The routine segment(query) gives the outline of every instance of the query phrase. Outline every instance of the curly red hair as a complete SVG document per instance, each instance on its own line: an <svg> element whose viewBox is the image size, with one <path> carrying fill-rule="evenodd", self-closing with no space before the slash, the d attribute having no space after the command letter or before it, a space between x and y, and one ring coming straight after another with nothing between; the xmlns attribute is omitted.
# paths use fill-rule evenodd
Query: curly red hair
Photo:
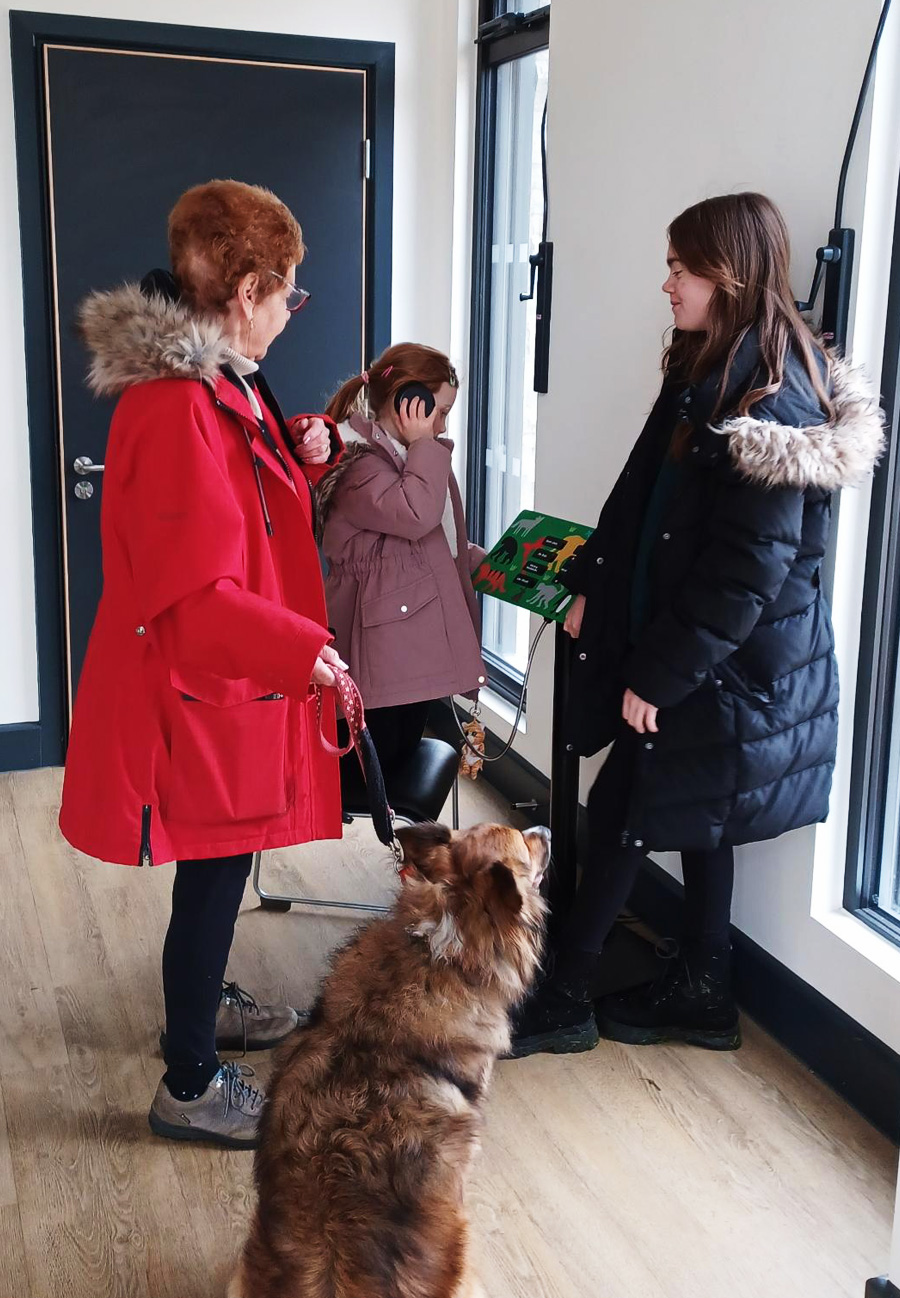
<svg viewBox="0 0 900 1298"><path fill-rule="evenodd" d="M269 271L283 276L304 258L305 250L301 228L287 206L268 189L232 180L213 180L189 189L179 199L169 215L168 232L172 271L184 296L195 310L211 313L223 312L245 274L256 273L259 277L261 298L279 289L280 283Z"/></svg>

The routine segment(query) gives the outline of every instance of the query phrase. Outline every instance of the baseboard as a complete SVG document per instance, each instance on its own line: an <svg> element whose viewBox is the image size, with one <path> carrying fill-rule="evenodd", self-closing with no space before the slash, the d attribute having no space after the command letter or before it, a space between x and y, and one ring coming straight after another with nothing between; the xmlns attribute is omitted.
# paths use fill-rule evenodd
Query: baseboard
<svg viewBox="0 0 900 1298"><path fill-rule="evenodd" d="M867 1283L864 1298L900 1298L900 1289L896 1286L886 1277L871 1278Z"/></svg>
<svg viewBox="0 0 900 1298"><path fill-rule="evenodd" d="M5 772L39 768L42 764L41 725L37 722L0 725L0 772Z"/></svg>
<svg viewBox="0 0 900 1298"><path fill-rule="evenodd" d="M743 933L733 927L735 993L741 1008L753 1019L895 1143L900 1144L900 1056ZM649 859L638 879L630 905L657 933L679 933L684 894L681 884Z"/></svg>
<svg viewBox="0 0 900 1298"><path fill-rule="evenodd" d="M890 1139L900 1145L900 1056L739 930L733 929L735 992L743 1010ZM648 858L631 896L630 907L660 935L680 933L683 886ZM486 768L486 779L512 803L537 803L536 808L524 812L537 823L546 820L549 780L518 756L512 755ZM452 742L459 737L447 708L435 708L430 723L440 736ZM866 1297L900 1298L900 1292L892 1285L887 1289L873 1289ZM583 807L579 824L579 856L583 861L586 829ZM488 751L499 751L500 741L488 736Z"/></svg>

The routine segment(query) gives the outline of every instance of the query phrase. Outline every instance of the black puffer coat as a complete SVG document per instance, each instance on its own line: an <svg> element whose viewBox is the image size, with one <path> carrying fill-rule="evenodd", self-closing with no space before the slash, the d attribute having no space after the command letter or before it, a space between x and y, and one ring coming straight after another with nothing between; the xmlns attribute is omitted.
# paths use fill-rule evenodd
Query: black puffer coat
<svg viewBox="0 0 900 1298"><path fill-rule="evenodd" d="M626 687L659 708L659 734L641 736L630 804L622 809L623 841L652 850L707 849L768 839L826 817L836 749L838 681L829 611L818 575L827 544L833 491L866 479L881 452L883 438L881 408L861 377L843 361L835 361L831 381L835 418L827 422L801 359L789 355L783 388L744 416L725 416L709 427L721 375L686 391L667 380L593 533L566 577L570 589L587 596L581 638L576 645L570 739L583 756L598 752L620 734L622 698ZM649 561L650 621L633 645L629 643L630 597L635 558L647 503L679 417L692 424L678 487L667 503ZM750 335L737 355L722 410L735 411L742 395L760 382L758 342Z"/></svg>

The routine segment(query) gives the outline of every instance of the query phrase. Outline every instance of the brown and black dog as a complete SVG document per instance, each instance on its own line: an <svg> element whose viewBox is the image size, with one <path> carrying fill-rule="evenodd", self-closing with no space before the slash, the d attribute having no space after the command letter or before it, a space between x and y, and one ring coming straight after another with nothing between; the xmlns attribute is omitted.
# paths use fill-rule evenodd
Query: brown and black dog
<svg viewBox="0 0 900 1298"><path fill-rule="evenodd" d="M467 1267L466 1181L479 1145L484 1099L496 1058L509 1048L508 1010L527 993L540 959L545 909L538 887L549 858L549 831L520 832L507 826L483 825L458 834L436 824L401 829L404 884L391 914L368 925L337 956L309 1023L281 1057L269 1093L256 1162L258 1208L228 1298L474 1298L483 1291Z"/></svg>

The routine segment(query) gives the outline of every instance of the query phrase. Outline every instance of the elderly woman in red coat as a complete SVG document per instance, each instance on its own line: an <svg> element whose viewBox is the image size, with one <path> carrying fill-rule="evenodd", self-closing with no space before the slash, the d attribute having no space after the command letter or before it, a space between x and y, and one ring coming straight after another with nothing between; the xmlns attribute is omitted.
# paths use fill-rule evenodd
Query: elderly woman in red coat
<svg viewBox="0 0 900 1298"><path fill-rule="evenodd" d="M319 744L314 685L332 685L330 636L312 520L311 487L340 452L339 439L325 420L298 416L287 426L257 366L306 297L293 281L304 252L300 228L288 209L270 192L233 181L214 181L186 192L170 214L169 239L174 278L157 271L141 284L91 296L82 308L81 325L93 358L90 381L97 394L120 394L108 441L102 512L104 587L76 700L59 825L71 844L94 857L135 866L177 860L171 918L163 953L167 1068L150 1111L150 1126L160 1135L248 1148L255 1143L262 1096L246 1079L250 1070L219 1062L217 1048L269 1048L295 1029L298 1017L287 1007L261 1006L234 984L222 986L235 923L254 851L341 835L338 765ZM324 723L333 738L333 708Z"/></svg>

